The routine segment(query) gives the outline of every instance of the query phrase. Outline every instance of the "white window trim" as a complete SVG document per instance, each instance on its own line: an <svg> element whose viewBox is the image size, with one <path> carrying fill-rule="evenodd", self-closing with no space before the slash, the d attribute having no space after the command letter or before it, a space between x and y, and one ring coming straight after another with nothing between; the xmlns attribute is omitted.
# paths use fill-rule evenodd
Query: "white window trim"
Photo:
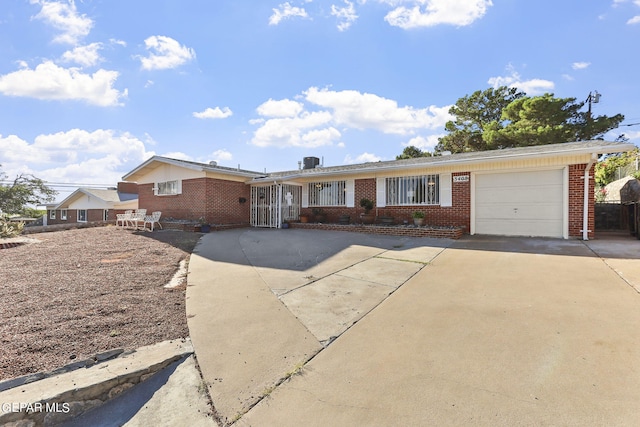
<svg viewBox="0 0 640 427"><path fill-rule="evenodd" d="M182 194L182 181L178 179L174 180L170 180L159 182L154 183L153 191L155 196L173 196L177 195ZM167 193L160 193L159 188L160 190L160 184L164 184L171 183L171 182L175 182L176 183L175 188L175 192Z"/></svg>
<svg viewBox="0 0 640 427"><path fill-rule="evenodd" d="M376 205L381 208L386 207L386 178L377 178L376 181L376 191L377 195L376 200Z"/></svg>
<svg viewBox="0 0 640 427"><path fill-rule="evenodd" d="M346 207L355 207L355 180L353 179L347 179L346 182L345 188L346 194Z"/></svg>
<svg viewBox="0 0 640 427"><path fill-rule="evenodd" d="M49 219L54 219L55 221L56 217L56 211L55 209L53 210L48 211L50 212L49 215Z"/></svg>
<svg viewBox="0 0 640 427"><path fill-rule="evenodd" d="M77 212L77 222L87 222L87 219L88 213L86 209L78 209ZM83 212L85 213L85 219L83 220L80 219L80 213Z"/></svg>
<svg viewBox="0 0 640 427"><path fill-rule="evenodd" d="M63 209L59 212L61 212L60 217L61 220L67 220L67 209Z"/></svg>
<svg viewBox="0 0 640 427"><path fill-rule="evenodd" d="M439 199L441 207L452 207L452 174L447 173L445 174L440 174L439 181Z"/></svg>

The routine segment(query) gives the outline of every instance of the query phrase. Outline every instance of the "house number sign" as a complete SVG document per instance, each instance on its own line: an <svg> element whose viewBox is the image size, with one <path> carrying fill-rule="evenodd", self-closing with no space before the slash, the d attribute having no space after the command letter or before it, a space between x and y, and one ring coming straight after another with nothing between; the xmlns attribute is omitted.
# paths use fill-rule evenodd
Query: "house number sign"
<svg viewBox="0 0 640 427"><path fill-rule="evenodd" d="M469 180L469 175L462 175L460 176L455 176L453 177L453 181L454 183L459 182L468 182Z"/></svg>

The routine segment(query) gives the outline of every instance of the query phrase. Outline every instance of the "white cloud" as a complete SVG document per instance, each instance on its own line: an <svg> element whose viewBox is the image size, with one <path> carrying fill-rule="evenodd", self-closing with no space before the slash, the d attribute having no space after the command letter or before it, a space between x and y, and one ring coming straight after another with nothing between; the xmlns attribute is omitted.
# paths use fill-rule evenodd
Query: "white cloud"
<svg viewBox="0 0 640 427"><path fill-rule="evenodd" d="M626 23L629 25L639 24L640 22L640 15L636 15L628 20ZM614 0L612 6L613 7L615 8L624 3L628 3L630 1L628 0ZM637 6L640 7L640 0L633 0L632 3Z"/></svg>
<svg viewBox="0 0 640 427"><path fill-rule="evenodd" d="M127 90L120 92L112 86L120 74L116 71L99 70L92 74L84 74L76 68L62 68L47 60L34 69L26 68L4 75L0 75L0 93L9 96L29 97L48 100L78 100L99 106L113 106L120 105L119 100L127 96Z"/></svg>
<svg viewBox="0 0 640 427"><path fill-rule="evenodd" d="M404 135L411 134L417 129L431 129L442 127L450 118L448 114L449 107L439 107L431 106L420 110L409 106L399 107L396 101L381 97L374 94L362 93L353 90L333 91L312 87L304 93L308 102L321 107L329 108L333 110L332 118L335 123L358 129L374 129L387 134L395 134Z"/></svg>
<svg viewBox="0 0 640 427"><path fill-rule="evenodd" d="M126 48L127 44L126 42L122 40L110 38L109 41L110 43L115 45L119 45Z"/></svg>
<svg viewBox="0 0 640 427"><path fill-rule="evenodd" d="M588 68L591 64L590 62L575 62L572 64L572 68L575 70L580 70Z"/></svg>
<svg viewBox="0 0 640 427"><path fill-rule="evenodd" d="M529 95L539 95L553 91L555 86L554 82L548 80L540 79L532 79L530 80L517 82L512 85L517 87Z"/></svg>
<svg viewBox="0 0 640 427"><path fill-rule="evenodd" d="M233 157L232 153L225 149L221 149L214 151L212 154L214 160L217 161L229 161L233 159Z"/></svg>
<svg viewBox="0 0 640 427"><path fill-rule="evenodd" d="M514 68L511 64L507 66L508 75L504 76L491 77L487 82L495 88L502 86L515 87L525 92L528 95L538 95L552 91L555 86L554 82L542 79L532 79L523 81L519 73Z"/></svg>
<svg viewBox="0 0 640 427"><path fill-rule="evenodd" d="M42 20L61 33L54 38L54 42L61 43L72 44L73 45L88 34L93 26L93 21L84 14L79 14L73 0L63 1L31 0L31 4L37 4L42 6L41 11L33 18Z"/></svg>
<svg viewBox="0 0 640 427"><path fill-rule="evenodd" d="M640 22L640 15L637 15L627 21L627 24L630 25L639 24Z"/></svg>
<svg viewBox="0 0 640 427"><path fill-rule="evenodd" d="M353 3L347 0L344 0L345 6L343 7L339 7L331 4L331 15L336 17L339 21L337 27L339 31L344 31L350 28L351 25L357 20L358 16L356 13L355 8Z"/></svg>
<svg viewBox="0 0 640 427"><path fill-rule="evenodd" d="M140 57L143 69L147 70L170 69L175 68L185 63L194 59L196 55L194 50L185 46L181 45L175 40L166 36L150 36L145 41L145 47L151 53L146 57Z"/></svg>
<svg viewBox="0 0 640 427"><path fill-rule="evenodd" d="M219 106L214 108L207 108L201 112L193 112L193 116L200 119L221 119L230 117L233 113L228 107L224 107L222 110Z"/></svg>
<svg viewBox="0 0 640 427"><path fill-rule="evenodd" d="M269 19L269 25L277 25L284 19L289 19L295 17L307 18L308 15L304 8L297 7L291 6L290 2L286 2L281 4L276 8L272 9L273 13Z"/></svg>
<svg viewBox="0 0 640 427"><path fill-rule="evenodd" d="M417 136L411 139L406 143L402 146L413 146L422 150L433 152L435 147L438 143L438 139L446 135L444 134L439 134L437 135L430 135L426 137L421 136Z"/></svg>
<svg viewBox="0 0 640 427"><path fill-rule="evenodd" d="M18 163L26 159L27 159L32 163L40 163L45 162L49 159L46 154L24 140L15 135L11 135L4 137L0 136L0 157L2 160L3 169L7 168L7 164Z"/></svg>
<svg viewBox="0 0 640 427"><path fill-rule="evenodd" d="M450 106L441 107L431 106L420 109L408 106L399 107L395 101L370 94L352 90L336 91L311 87L302 94L307 104L287 99L281 100L270 99L259 106L256 111L263 117L250 120L250 123L259 126L254 133L251 143L258 146L295 147L295 146L314 147L329 145L343 147L341 129L375 130L386 134L413 135L420 130L441 128L451 118L448 112Z"/></svg>
<svg viewBox="0 0 640 427"><path fill-rule="evenodd" d="M377 162L382 160L382 158L374 154L369 153L365 152L353 158L348 153L345 157L343 162L346 164L354 164L370 162Z"/></svg>
<svg viewBox="0 0 640 427"><path fill-rule="evenodd" d="M492 4L492 0L380 0L385 3L396 7L386 15L385 19L390 25L399 27L405 29L434 26L442 24L460 26L466 26L483 17ZM408 7L401 4L409 3Z"/></svg>
<svg viewBox="0 0 640 427"><path fill-rule="evenodd" d="M0 137L0 156L3 170L11 176L21 173L35 173L39 178L52 182L68 182L88 184L115 184L126 173L154 154L146 150L144 142L129 133L99 129L92 132L79 129L73 129L68 131L36 136L34 141L30 143L14 135L4 138Z"/></svg>
<svg viewBox="0 0 640 427"><path fill-rule="evenodd" d="M269 100L258 106L256 110L259 115L267 117L295 117L303 111L303 104L299 102L287 99L281 100L274 100L270 98Z"/></svg>
<svg viewBox="0 0 640 427"><path fill-rule="evenodd" d="M623 132L628 139L629 137L629 139L631 143L635 143L637 146L639 142L640 144L640 131L631 131L627 132Z"/></svg>
<svg viewBox="0 0 640 427"><path fill-rule="evenodd" d="M342 135L338 130L333 127L327 127L329 128L311 130L302 135L302 145L305 147L316 147L326 145L333 145L334 142L340 139Z"/></svg>
<svg viewBox="0 0 640 427"><path fill-rule="evenodd" d="M251 143L257 146L263 147L272 146L283 148L288 147L304 147L311 148L326 145L332 145L341 135L338 130L329 126L332 118L330 113L323 111L319 112L304 112L295 117L273 118L266 120L262 124L254 133ZM324 128L324 132L318 132L320 127Z"/></svg>
<svg viewBox="0 0 640 427"><path fill-rule="evenodd" d="M95 65L102 61L102 59L99 52L103 47L102 43L92 43L85 46L80 46L64 53L61 61L75 63L87 67Z"/></svg>

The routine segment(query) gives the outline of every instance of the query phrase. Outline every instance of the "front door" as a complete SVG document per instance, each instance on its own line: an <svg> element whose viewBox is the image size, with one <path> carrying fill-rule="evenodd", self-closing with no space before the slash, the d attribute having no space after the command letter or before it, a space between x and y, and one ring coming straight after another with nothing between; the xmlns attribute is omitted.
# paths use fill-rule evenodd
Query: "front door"
<svg viewBox="0 0 640 427"><path fill-rule="evenodd" d="M252 186L251 191L251 225L255 227L259 227L280 228L283 221L288 220L297 220L299 217L300 209L301 187L287 184L274 184L265 186Z"/></svg>

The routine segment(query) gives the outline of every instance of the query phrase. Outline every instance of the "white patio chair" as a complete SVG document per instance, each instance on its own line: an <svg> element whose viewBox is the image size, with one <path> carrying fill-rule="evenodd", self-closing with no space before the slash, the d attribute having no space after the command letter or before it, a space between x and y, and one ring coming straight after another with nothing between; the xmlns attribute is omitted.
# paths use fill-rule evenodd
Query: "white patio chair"
<svg viewBox="0 0 640 427"><path fill-rule="evenodd" d="M137 209L131 216L128 222L130 223L133 228L134 226L137 231L139 226L140 225L144 225L144 223L146 215L146 209Z"/></svg>
<svg viewBox="0 0 640 427"><path fill-rule="evenodd" d="M154 228L154 224L157 224L162 230L162 226L159 221L161 216L161 212L159 211L154 211L151 216L146 216L144 220L143 229L144 230L146 230L146 225L149 224L150 229L153 233Z"/></svg>
<svg viewBox="0 0 640 427"><path fill-rule="evenodd" d="M117 214L116 217L116 226L117 228L120 224L123 228L127 226L131 217L132 213L133 215L133 210L126 210L124 214Z"/></svg>

